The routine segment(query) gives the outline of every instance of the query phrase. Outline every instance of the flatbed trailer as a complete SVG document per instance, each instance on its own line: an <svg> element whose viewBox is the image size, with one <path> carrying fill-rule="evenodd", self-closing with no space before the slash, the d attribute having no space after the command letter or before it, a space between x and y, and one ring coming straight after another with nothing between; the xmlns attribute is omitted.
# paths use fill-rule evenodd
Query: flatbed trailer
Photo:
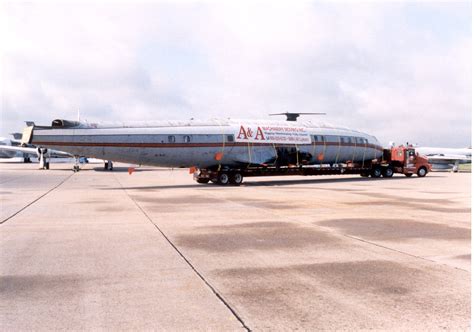
<svg viewBox="0 0 474 332"><path fill-rule="evenodd" d="M294 176L298 175L303 176L329 175L352 174L361 174L362 172L366 172L370 170L369 168L355 167L340 167L338 166L334 167L328 166L324 167L304 166L302 167L285 167L277 168L273 167L261 168L246 168L241 171L244 177L269 176Z"/></svg>
<svg viewBox="0 0 474 332"><path fill-rule="evenodd" d="M205 183L212 182L218 184L225 185L229 184L240 185L245 177L292 176L343 175L352 175L357 174L363 177L371 177L375 178L386 177L391 177L397 173L410 177L414 174L422 178L431 171L431 166L426 157L417 154L414 147L410 146L400 146L388 149L384 149L383 156L379 159L374 159L360 164L349 161L344 163L329 165L290 165L282 167L264 165L240 167L228 167L224 166L216 169L193 169L194 179L199 183Z"/></svg>

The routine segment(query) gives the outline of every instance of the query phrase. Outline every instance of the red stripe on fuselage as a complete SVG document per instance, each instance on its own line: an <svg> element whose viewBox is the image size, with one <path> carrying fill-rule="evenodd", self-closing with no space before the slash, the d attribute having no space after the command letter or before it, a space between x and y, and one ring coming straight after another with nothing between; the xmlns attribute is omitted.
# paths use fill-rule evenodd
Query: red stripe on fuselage
<svg viewBox="0 0 474 332"><path fill-rule="evenodd" d="M103 142L99 143L95 142L48 142L34 141L33 143L38 146L54 146L99 147L126 147L149 148L180 148L203 147L228 147L241 146L245 147L250 146L276 146L274 147L284 146L295 147L297 144L249 143L242 142L222 143L128 143L119 143L115 142L111 143ZM314 142L310 144L298 144L302 146L332 146L368 148L373 148L382 151L383 147L371 144L363 145L358 145L347 143L328 142L324 143L320 142Z"/></svg>

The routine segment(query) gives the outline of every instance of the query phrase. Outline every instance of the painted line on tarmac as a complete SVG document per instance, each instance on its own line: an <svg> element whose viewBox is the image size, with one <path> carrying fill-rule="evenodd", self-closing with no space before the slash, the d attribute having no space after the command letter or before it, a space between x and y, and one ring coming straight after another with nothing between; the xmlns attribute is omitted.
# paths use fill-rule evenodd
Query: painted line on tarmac
<svg viewBox="0 0 474 332"><path fill-rule="evenodd" d="M6 222L14 217L44 197L59 187L75 174L76 173L72 173L64 179L58 184L31 202L13 214L1 221L0 220L0 224L2 224Z"/></svg>
<svg viewBox="0 0 474 332"><path fill-rule="evenodd" d="M244 329L248 331L252 331L238 314L232 307L229 303L210 283L184 255L161 229L151 218L128 192L123 186L114 173L114 177L126 194L133 202L146 218L161 234L164 238L178 254L195 273L205 284L214 294L229 310L232 314L240 323Z"/></svg>

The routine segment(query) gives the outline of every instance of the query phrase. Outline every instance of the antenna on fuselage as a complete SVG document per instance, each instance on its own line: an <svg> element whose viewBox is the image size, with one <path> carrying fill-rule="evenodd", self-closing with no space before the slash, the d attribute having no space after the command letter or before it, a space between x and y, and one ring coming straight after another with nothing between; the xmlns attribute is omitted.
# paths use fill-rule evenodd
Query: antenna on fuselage
<svg viewBox="0 0 474 332"><path fill-rule="evenodd" d="M268 114L271 116L280 115L284 115L287 117L286 121L297 121L297 118L301 115L326 115L326 113L298 113L287 112L283 113L278 113Z"/></svg>

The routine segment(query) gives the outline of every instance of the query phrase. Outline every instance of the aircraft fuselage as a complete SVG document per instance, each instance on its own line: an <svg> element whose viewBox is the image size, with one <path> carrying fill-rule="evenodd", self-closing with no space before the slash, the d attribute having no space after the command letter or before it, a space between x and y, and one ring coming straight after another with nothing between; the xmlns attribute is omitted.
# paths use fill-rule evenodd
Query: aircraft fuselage
<svg viewBox="0 0 474 332"><path fill-rule="evenodd" d="M169 167L192 167L206 168L218 165L236 166L259 165L272 163L293 164L343 163L347 161L362 162L380 157L383 149L375 137L358 131L345 128L314 124L310 122L293 123L284 121L239 121L235 120L200 122L195 121L183 122L167 122L136 124L129 125L123 124L116 125L75 123L71 125L67 121L57 120L52 127L34 127L29 143L63 151L76 155L136 164Z"/></svg>

